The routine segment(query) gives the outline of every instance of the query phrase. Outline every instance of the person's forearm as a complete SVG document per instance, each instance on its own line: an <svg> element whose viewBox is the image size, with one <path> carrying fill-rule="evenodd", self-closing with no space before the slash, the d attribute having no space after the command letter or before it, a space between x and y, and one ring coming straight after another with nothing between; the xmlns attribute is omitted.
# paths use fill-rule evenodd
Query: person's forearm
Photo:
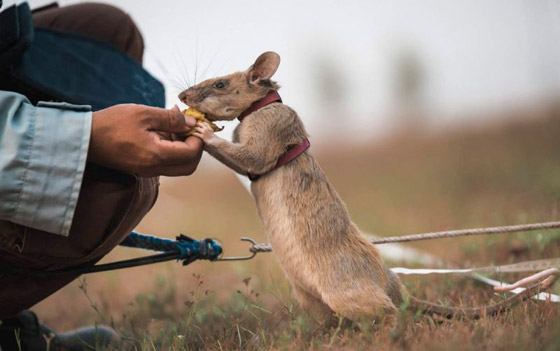
<svg viewBox="0 0 560 351"><path fill-rule="evenodd" d="M24 96L10 92L0 91L0 219L35 228L56 234L68 235L78 198L88 151L91 129L91 112L89 106L79 106L60 103L41 103L36 107L31 105Z"/></svg>

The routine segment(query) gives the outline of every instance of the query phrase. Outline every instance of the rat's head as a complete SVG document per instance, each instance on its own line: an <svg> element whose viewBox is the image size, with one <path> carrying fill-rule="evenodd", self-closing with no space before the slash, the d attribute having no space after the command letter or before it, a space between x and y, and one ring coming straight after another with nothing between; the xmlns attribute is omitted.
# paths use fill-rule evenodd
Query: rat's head
<svg viewBox="0 0 560 351"><path fill-rule="evenodd" d="M270 79L276 71L280 62L280 56L274 52L265 52L259 56L255 62L247 71L234 73L226 76L206 80L184 91L179 94L179 99L187 105L200 111L206 114L206 118L213 121L220 120L233 120L249 107L254 102L266 96L270 91L279 89L278 84Z"/></svg>

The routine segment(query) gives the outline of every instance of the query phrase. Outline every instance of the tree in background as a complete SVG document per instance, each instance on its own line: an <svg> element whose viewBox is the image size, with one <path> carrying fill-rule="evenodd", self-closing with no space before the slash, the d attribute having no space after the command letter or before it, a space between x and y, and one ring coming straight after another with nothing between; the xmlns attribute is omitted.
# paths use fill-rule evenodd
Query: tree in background
<svg viewBox="0 0 560 351"><path fill-rule="evenodd" d="M394 66L393 79L396 110L398 128L406 130L416 130L425 126L427 117L426 112L425 94L426 88L426 70L421 60L416 52L408 47L399 51L394 61Z"/></svg>

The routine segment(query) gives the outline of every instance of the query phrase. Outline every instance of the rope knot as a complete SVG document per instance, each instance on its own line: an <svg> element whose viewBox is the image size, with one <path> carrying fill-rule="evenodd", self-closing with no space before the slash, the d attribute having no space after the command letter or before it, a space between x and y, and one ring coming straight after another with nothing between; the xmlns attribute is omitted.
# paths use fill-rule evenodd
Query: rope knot
<svg viewBox="0 0 560 351"><path fill-rule="evenodd" d="M182 234L176 238L175 244L176 248L179 252L178 260L185 260L182 264L187 265L193 257L200 259L215 260L222 252L222 248L213 239L205 239L198 241Z"/></svg>
<svg viewBox="0 0 560 351"><path fill-rule="evenodd" d="M222 249L214 240L210 239L206 238L208 239L201 240L200 243L200 249L199 258L203 259L214 260L218 258L222 253Z"/></svg>

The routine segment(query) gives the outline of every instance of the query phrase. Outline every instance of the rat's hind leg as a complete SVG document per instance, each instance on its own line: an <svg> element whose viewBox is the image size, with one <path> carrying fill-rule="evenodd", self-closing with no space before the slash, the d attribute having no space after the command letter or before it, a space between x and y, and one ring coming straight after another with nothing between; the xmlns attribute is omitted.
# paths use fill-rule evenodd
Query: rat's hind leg
<svg viewBox="0 0 560 351"><path fill-rule="evenodd" d="M315 296L297 284L292 284L297 299L301 308L307 312L311 318L315 320L318 324L324 325L329 324L331 320L333 315L333 311L329 307L329 306L322 301L319 297Z"/></svg>
<svg viewBox="0 0 560 351"><path fill-rule="evenodd" d="M396 315L397 309L385 291L376 285L370 284L353 284L353 286L343 287L334 291L328 291L323 294L323 298L326 304L334 311L344 317L354 321L369 319L375 319L383 324L387 324L392 326L396 324Z"/></svg>

